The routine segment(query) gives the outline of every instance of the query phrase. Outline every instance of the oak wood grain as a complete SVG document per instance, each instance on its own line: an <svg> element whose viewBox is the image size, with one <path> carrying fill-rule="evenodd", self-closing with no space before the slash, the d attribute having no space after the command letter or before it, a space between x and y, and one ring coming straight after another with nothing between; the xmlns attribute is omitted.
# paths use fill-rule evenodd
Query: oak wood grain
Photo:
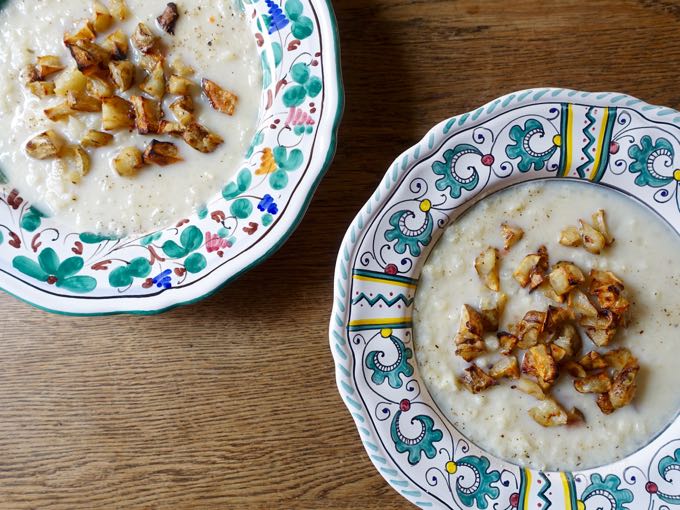
<svg viewBox="0 0 680 510"><path fill-rule="evenodd" d="M364 452L354 426L337 393L327 339L334 259L344 230L396 155L416 142L435 123L517 89L550 85L580 89L622 91L656 104L680 107L677 65L680 60L680 1L657 1L401 0L338 0L335 4L340 29L347 104L336 158L298 231L275 256L206 301L154 317L71 318L47 314L0 294L3 319L0 331L0 509L269 509L391 509L412 507L383 481Z"/></svg>

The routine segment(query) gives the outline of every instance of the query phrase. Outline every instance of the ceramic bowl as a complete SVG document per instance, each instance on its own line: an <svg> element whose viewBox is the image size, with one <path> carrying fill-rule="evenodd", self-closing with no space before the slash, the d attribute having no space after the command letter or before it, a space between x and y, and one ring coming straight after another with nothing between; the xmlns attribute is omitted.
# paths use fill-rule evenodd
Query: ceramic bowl
<svg viewBox="0 0 680 510"><path fill-rule="evenodd" d="M628 193L665 218L675 231L680 231L680 112L648 104L624 94L580 92L560 89L535 89L510 94L466 114L442 122L396 160L377 189L350 226L340 250L335 273L335 296L330 328L330 339L340 393L353 417L369 457L384 478L405 497L421 508L567 509L582 510L667 509L680 504L680 421L679 417L645 447L619 462L580 472L542 472L509 463L491 455L466 440L444 416L431 397L419 372L412 336L412 310L421 267L443 230L470 203L518 182L559 177L586 180ZM388 365L367 362L376 352L395 362ZM519 147L518 134L528 151L506 150L509 146Z"/></svg>
<svg viewBox="0 0 680 510"><path fill-rule="evenodd" d="M340 75L338 38L334 16L329 0L239 0L256 40L263 67L263 91L256 133L239 169L218 195L196 213L160 230L125 238L116 238L89 232L75 232L34 208L15 190L0 197L0 288L44 310L67 314L154 313L203 298L230 280L262 261L282 245L299 223L317 186L334 154L337 129L343 106L343 94ZM274 165L261 165L265 153L274 159ZM304 65L306 72L296 72Z"/></svg>

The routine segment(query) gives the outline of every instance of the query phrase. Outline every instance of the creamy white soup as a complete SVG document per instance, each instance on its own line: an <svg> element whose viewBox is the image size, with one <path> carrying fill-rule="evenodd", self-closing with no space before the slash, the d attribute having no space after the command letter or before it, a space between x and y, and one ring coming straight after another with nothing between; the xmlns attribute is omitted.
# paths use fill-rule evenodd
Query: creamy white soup
<svg viewBox="0 0 680 510"><path fill-rule="evenodd" d="M415 301L414 332L417 360L432 396L457 429L482 448L502 458L521 465L550 470L576 470L606 464L625 457L647 443L675 417L680 407L680 373L677 369L677 355L680 344L680 271L676 270L680 239L659 217L627 197L598 186L562 181L542 181L514 186L481 201L448 227L424 265ZM544 244L548 249L551 265L558 261L572 261L587 275L591 269L610 270L623 280L631 304L627 327L619 329L607 349L627 347L639 361L636 395L630 404L606 415L599 409L594 395L574 391L574 379L562 371L550 393L565 409L578 408L584 419L570 425L543 427L527 414L538 402L534 397L515 388L511 379L474 395L459 380L470 363L455 354L454 342L464 303L479 308L483 302L496 299L497 294L485 286L474 268L475 257L488 246L504 247L499 226L504 222L523 228L524 237L500 257L500 288L509 297L498 328L507 329L510 323L519 321L528 310L544 310L553 303L543 292L521 288L512 274L524 257ZM605 209L610 232L616 240L597 256L581 248L559 245L560 231L582 219L589 220L593 211ZM484 338L490 350L473 361L485 371L498 359L496 335ZM599 349L584 333L582 353Z"/></svg>
<svg viewBox="0 0 680 510"><path fill-rule="evenodd" d="M129 15L99 35L98 41L119 28L130 38L139 22L144 22L158 38L166 59L166 69L175 58L193 69L192 82L195 120L224 140L213 153L203 153L168 135L141 135L133 129L111 131L115 138L108 146L87 150L91 163L90 171L76 184L71 183L58 159L34 159L26 154L26 142L40 132L53 128L71 143L80 140L89 129L102 130L101 114L81 113L57 122L46 119L43 110L60 103L63 99L53 96L38 98L27 89L22 71L39 56L54 55L70 68L75 64L63 41L65 32L74 32L84 20L92 18L92 3L79 0L10 0L0 11L0 116L4 127L0 132L0 168L8 179L7 189L15 188L43 212L81 231L95 231L118 234L137 232L165 226L190 213L217 193L237 169L254 134L262 88L262 76L254 38L243 15L230 0L177 0L178 17L173 36L162 29L155 19L164 11L167 3L126 0ZM136 146L142 151L152 138L175 143L182 161L166 166L146 165L133 177L118 175L111 162L123 147ZM200 88L202 78L210 79L239 97L232 116L211 108ZM165 119L174 120L167 106L178 97L167 92L162 100ZM128 58L138 66L141 54L130 41ZM129 90L116 94L126 99L139 92L138 83ZM56 73L47 80L60 80Z"/></svg>

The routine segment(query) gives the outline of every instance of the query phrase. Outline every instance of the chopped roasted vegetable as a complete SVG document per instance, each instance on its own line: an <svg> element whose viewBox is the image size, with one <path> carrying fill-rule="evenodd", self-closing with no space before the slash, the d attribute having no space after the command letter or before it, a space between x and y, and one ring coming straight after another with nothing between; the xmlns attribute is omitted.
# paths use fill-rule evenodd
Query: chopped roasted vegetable
<svg viewBox="0 0 680 510"><path fill-rule="evenodd" d="M520 340L517 346L523 349L527 349L537 344L539 340L539 337L544 330L546 318L546 313L538 311L532 310L527 312L517 327L517 335Z"/></svg>
<svg viewBox="0 0 680 510"><path fill-rule="evenodd" d="M519 340L516 336L508 332L502 331L497 333L497 337L499 341L500 348L500 352L505 355L509 355L518 344Z"/></svg>
<svg viewBox="0 0 680 510"><path fill-rule="evenodd" d="M498 330L501 316L507 301L507 296L504 294L500 294L494 305L486 300L483 300L480 312L482 318L484 330L488 332L493 332Z"/></svg>
<svg viewBox="0 0 680 510"><path fill-rule="evenodd" d="M183 77L191 76L195 73L192 67L186 65L180 58L176 58L171 62L170 67L174 74Z"/></svg>
<svg viewBox="0 0 680 510"><path fill-rule="evenodd" d="M576 247L582 244L581 234L579 232L578 228L574 227L568 227L562 231L560 235L559 243L565 246Z"/></svg>
<svg viewBox="0 0 680 510"><path fill-rule="evenodd" d="M163 70L163 66L162 62L158 62L156 65L146 78L140 85L140 89L156 99L160 100L163 98L165 91L165 76Z"/></svg>
<svg viewBox="0 0 680 510"><path fill-rule="evenodd" d="M193 122L193 115L194 107L193 102L190 96L182 96L171 103L168 107L180 124L185 127Z"/></svg>
<svg viewBox="0 0 680 510"><path fill-rule="evenodd" d="M110 11L114 18L119 21L123 21L127 18L128 14L127 4L126 6L125 0L110 0Z"/></svg>
<svg viewBox="0 0 680 510"><path fill-rule="evenodd" d="M57 121L62 120L69 116L73 114L74 112L65 101L55 106L44 110L44 114L45 114L47 118L53 121Z"/></svg>
<svg viewBox="0 0 680 510"><path fill-rule="evenodd" d="M535 376L539 385L545 390L552 386L555 382L558 375L557 365L545 344L539 344L532 347L526 352L522 361L521 369L523 373Z"/></svg>
<svg viewBox="0 0 680 510"><path fill-rule="evenodd" d="M229 91L222 88L214 82L204 78L201 83L203 91L204 91L213 109L229 115L233 115L238 98L237 96Z"/></svg>
<svg viewBox="0 0 680 510"><path fill-rule="evenodd" d="M55 94L55 82L39 81L35 81L28 84L29 90L36 96L40 98L51 96Z"/></svg>
<svg viewBox="0 0 680 510"><path fill-rule="evenodd" d="M546 396L542 388L535 382L527 378L522 377L515 383L514 387L519 390L539 400L544 400Z"/></svg>
<svg viewBox="0 0 680 510"><path fill-rule="evenodd" d="M630 363L621 370L616 373L612 382L612 386L608 393L609 399L614 409L618 409L630 403L633 399L635 395L637 387L636 378L639 371L639 366L635 363Z"/></svg>
<svg viewBox="0 0 680 510"><path fill-rule="evenodd" d="M592 318L597 316L598 311L584 292L579 289L573 289L569 294L567 303L569 308L578 316L588 317Z"/></svg>
<svg viewBox="0 0 680 510"><path fill-rule="evenodd" d="M610 246L614 241L614 239L609 232L608 229L605 218L605 211L601 209L592 214L593 225L602 235L604 237L606 246Z"/></svg>
<svg viewBox="0 0 680 510"><path fill-rule="evenodd" d="M177 95L189 95L193 86L193 82L187 78L176 75L171 75L167 83L167 88L169 93Z"/></svg>
<svg viewBox="0 0 680 510"><path fill-rule="evenodd" d="M599 231L583 220L579 220L579 226L580 224L579 232L584 248L591 253L598 254L603 250L606 244L605 238Z"/></svg>
<svg viewBox="0 0 680 510"><path fill-rule="evenodd" d="M504 245L504 250L509 250L513 246L520 240L521 240L525 232L520 227L511 225L507 223L501 223L501 231L503 239Z"/></svg>
<svg viewBox="0 0 680 510"><path fill-rule="evenodd" d="M561 359L567 359L573 357L581 350L582 344L581 338L576 328L570 323L562 325L557 336L553 341L553 345L558 346L564 350L565 356Z"/></svg>
<svg viewBox="0 0 680 510"><path fill-rule="evenodd" d="M585 369L579 364L573 361L566 361L562 366L572 377L579 378L583 378L587 376Z"/></svg>
<svg viewBox="0 0 680 510"><path fill-rule="evenodd" d="M181 161L182 159L179 155L179 150L172 142L162 142L154 139L146 146L143 156L143 161L148 164L155 164L164 166Z"/></svg>
<svg viewBox="0 0 680 510"><path fill-rule="evenodd" d="M169 34L174 35L175 26L177 21L179 17L177 6L174 2L169 2L166 6L165 10L161 15L157 17L157 21L160 27Z"/></svg>
<svg viewBox="0 0 680 510"><path fill-rule="evenodd" d="M548 254L545 246L541 246L535 254L527 255L513 273L514 277L522 287L529 286L532 291L540 285L545 279L545 274L548 268Z"/></svg>
<svg viewBox="0 0 680 510"><path fill-rule="evenodd" d="M496 292L500 290L498 259L498 250L495 248L489 247L482 252L475 260L474 266L477 273L484 282L487 288Z"/></svg>
<svg viewBox="0 0 680 510"><path fill-rule="evenodd" d="M95 76L91 76L87 78L86 91L88 95L102 100L113 96L115 91L113 85L108 81Z"/></svg>
<svg viewBox="0 0 680 510"><path fill-rule="evenodd" d="M181 124L176 122L172 122L161 120L159 124L159 132L163 134L168 134L168 135L181 137L184 129Z"/></svg>
<svg viewBox="0 0 680 510"><path fill-rule="evenodd" d="M124 60L117 61L113 61L109 62L109 68L111 79L119 91L126 91L133 85L135 74L135 68L131 61Z"/></svg>
<svg viewBox="0 0 680 510"><path fill-rule="evenodd" d="M565 295L585 281L585 277L579 268L574 264L569 262L561 261L554 265L552 270L549 275L549 280L552 287L557 294L561 295Z"/></svg>
<svg viewBox="0 0 680 510"><path fill-rule="evenodd" d="M105 130L132 129L134 125L134 116L132 104L128 101L118 96L114 96L102 99L102 128Z"/></svg>
<svg viewBox="0 0 680 510"><path fill-rule="evenodd" d="M55 93L60 96L66 96L70 92L77 94L85 93L87 82L87 77L78 70L74 68L60 74L55 81Z"/></svg>
<svg viewBox="0 0 680 510"><path fill-rule="evenodd" d="M162 114L161 106L159 102L140 96L133 95L129 98L134 110L135 124L137 129L140 134L154 134L159 132L160 128L160 122Z"/></svg>
<svg viewBox="0 0 680 510"><path fill-rule="evenodd" d="M93 17L92 24L96 32L99 33L106 31L111 25L113 21L113 17L107 7L98 0L94 0L93 7Z"/></svg>
<svg viewBox="0 0 680 510"><path fill-rule="evenodd" d="M213 152L224 140L216 134L210 132L206 128L195 122L192 122L186 126L182 134L184 141L192 147L200 152L207 153Z"/></svg>
<svg viewBox="0 0 680 510"><path fill-rule="evenodd" d="M132 42L139 51L143 53L150 53L154 48L158 41L158 37L150 30L148 26L143 23L139 23L136 28L132 36Z"/></svg>
<svg viewBox="0 0 680 510"><path fill-rule="evenodd" d="M35 67L37 74L38 80L43 80L49 76L64 69L65 67L61 62L58 56L47 55L49 56L41 56L37 58L37 62Z"/></svg>
<svg viewBox="0 0 680 510"><path fill-rule="evenodd" d="M120 29L110 33L102 44L103 48L109 53L109 57L113 60L125 60L128 55L128 38Z"/></svg>
<svg viewBox="0 0 680 510"><path fill-rule="evenodd" d="M87 76L91 76L95 75L100 76L105 75L107 70L106 66L108 58L108 52L103 48L92 41L85 39L81 39L67 45L70 52L76 63L78 69Z"/></svg>
<svg viewBox="0 0 680 510"><path fill-rule="evenodd" d="M576 390L581 393L604 393L609 391L612 387L612 383L609 377L606 373L597 373L599 374L588 375L585 377L576 379L573 383Z"/></svg>
<svg viewBox="0 0 680 510"><path fill-rule="evenodd" d="M623 348L618 348L605 353L604 358L609 366L610 366L617 371L621 370L628 365L638 365L638 360L634 357L629 349L622 347Z"/></svg>
<svg viewBox="0 0 680 510"><path fill-rule="evenodd" d="M57 157L64 143L63 139L53 130L48 130L37 135L27 142L26 147L26 151L29 156L36 159L45 159Z"/></svg>
<svg viewBox="0 0 680 510"><path fill-rule="evenodd" d="M579 360L579 364L587 371L599 370L607 368L608 364L605 358L604 358L596 351L590 351Z"/></svg>
<svg viewBox="0 0 680 510"><path fill-rule="evenodd" d="M529 409L529 414L534 421L545 427L550 427L568 424L568 414L556 401L548 397L537 406Z"/></svg>
<svg viewBox="0 0 680 510"><path fill-rule="evenodd" d="M92 41L96 38L96 34L91 22L87 21L76 32L72 34L67 33L64 37L64 43L67 47L73 44L78 41L84 41L82 40Z"/></svg>
<svg viewBox="0 0 680 510"><path fill-rule="evenodd" d="M520 372L517 360L515 356L507 356L502 358L491 367L490 371L490 375L494 378L498 379L502 378L519 379L520 375Z"/></svg>
<svg viewBox="0 0 680 510"><path fill-rule="evenodd" d="M462 305L459 330L454 340L457 347L456 354L460 356L467 361L470 361L487 350L482 337L484 331L482 316L472 307L468 305Z"/></svg>
<svg viewBox="0 0 680 510"><path fill-rule="evenodd" d="M105 146L109 144L113 139L113 135L101 131L93 130L89 130L82 139L80 143L82 147L87 147L96 148Z"/></svg>
<svg viewBox="0 0 680 510"><path fill-rule="evenodd" d="M114 168L118 174L124 177L131 177L137 174L139 170L143 167L143 160L141 151L135 147L126 147L113 159L112 163Z"/></svg>
<svg viewBox="0 0 680 510"><path fill-rule="evenodd" d="M488 388L497 384L494 378L489 375L483 370L473 363L466 369L464 375L460 379L460 383L472 393L478 393L487 389Z"/></svg>
<svg viewBox="0 0 680 510"><path fill-rule="evenodd" d="M90 158L84 149L79 145L77 146L69 146L63 149L62 154L63 162L66 168L66 177L74 184L80 183L82 177L88 174L90 169Z"/></svg>
<svg viewBox="0 0 680 510"><path fill-rule="evenodd" d="M608 393L603 393L598 395L596 402L603 414L608 415L616 411L612 404Z"/></svg>
<svg viewBox="0 0 680 510"><path fill-rule="evenodd" d="M593 342L600 347L608 345L616 334L616 330L618 323L618 317L608 310L600 310L595 318L582 316L580 323L584 328L586 333Z"/></svg>
<svg viewBox="0 0 680 510"><path fill-rule="evenodd" d="M96 112L101 111L102 107L101 99L86 95L77 95L69 92L67 96L67 105L73 110L81 112Z"/></svg>

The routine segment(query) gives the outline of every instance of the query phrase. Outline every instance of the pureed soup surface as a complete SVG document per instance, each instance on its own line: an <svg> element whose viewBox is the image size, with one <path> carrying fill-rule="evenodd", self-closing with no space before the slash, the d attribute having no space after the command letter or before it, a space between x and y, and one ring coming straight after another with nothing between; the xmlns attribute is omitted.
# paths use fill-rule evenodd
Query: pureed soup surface
<svg viewBox="0 0 680 510"><path fill-rule="evenodd" d="M110 145L88 151L92 165L90 172L75 186L64 177L58 161L31 159L23 149L28 139L47 129L57 130L76 143L88 129L101 130L101 115L84 113L60 122L52 122L43 115L43 109L59 103L65 98L49 97L40 100L26 88L21 78L22 70L39 56L56 54L70 69L75 63L62 42L65 32L74 32L84 20L92 18L92 4L81 0L9 0L0 11L0 115L4 126L0 133L0 167L9 179L7 189L15 188L42 211L82 231L95 231L118 234L138 232L166 226L191 213L192 209L205 203L222 188L237 169L254 134L262 88L262 74L253 36L243 16L229 0L189 0L177 2L179 14L174 36L164 33L155 21L165 7L165 2L145 2L141 0L126 0L129 13L125 22L116 21L102 36L121 28L129 38L140 21L161 37L168 62L177 57L196 71L190 78L196 85L192 94L196 107L196 120L225 140L214 153L200 153L179 139L155 135L145 136L123 130L113 131L114 141ZM142 150L154 138L175 142L184 161L164 167L153 165L143 167L135 177L120 177L112 168L111 161L123 147L136 146ZM239 96L233 117L213 110L200 92L201 77L210 79ZM165 119L174 120L166 106L178 96L165 95ZM130 42L131 61L138 62L140 54ZM139 92L136 87L130 91L116 94L126 98Z"/></svg>
<svg viewBox="0 0 680 510"><path fill-rule="evenodd" d="M680 407L680 372L677 368L678 337L680 333L680 273L677 269L677 255L680 251L680 241L676 233L650 211L618 193L584 183L544 180L515 186L482 200L446 229L424 266L416 294L414 320L414 337L417 361L432 396L457 429L480 447L511 462L544 470L577 470L609 463L632 453L648 442L675 417ZM503 247L500 226L504 221L524 229L524 238L500 258L500 286L509 298L499 328L507 330L508 323L519 321L527 310L545 310L552 302L539 290L530 293L516 282L512 274L524 256L545 244L548 248L551 265L560 260L575 262L587 276L592 268L612 271L624 281L631 303L631 317L627 328L620 328L609 347L598 349L583 333L583 354L591 350L603 351L619 347L628 347L639 360L638 390L631 404L605 416L597 407L594 394L580 394L574 390L572 376L562 373L551 393L566 410L576 406L585 416L585 423L546 428L533 421L527 411L539 403L535 398L510 387L511 381L474 395L456 380L470 364L455 354L454 337L459 328L460 312L463 303L478 307L483 298L494 300L495 293L485 287L474 269L474 258L488 246ZM617 240L599 255L589 253L581 247L566 247L558 243L561 230L582 218L587 221L597 209L605 209L610 232ZM473 361L486 370L494 358L487 353Z"/></svg>

